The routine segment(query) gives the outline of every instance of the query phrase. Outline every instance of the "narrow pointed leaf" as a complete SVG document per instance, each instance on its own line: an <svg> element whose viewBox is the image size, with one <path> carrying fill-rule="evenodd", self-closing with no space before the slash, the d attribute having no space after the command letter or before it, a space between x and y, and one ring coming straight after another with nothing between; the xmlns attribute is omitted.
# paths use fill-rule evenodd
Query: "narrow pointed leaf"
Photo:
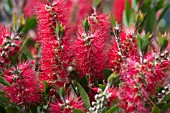
<svg viewBox="0 0 170 113"><path fill-rule="evenodd" d="M79 84L77 84L80 95L82 100L83 100L86 107L88 110L90 107L90 101L88 95L82 86L78 83Z"/></svg>
<svg viewBox="0 0 170 113"><path fill-rule="evenodd" d="M0 83L6 86L11 86L9 82L7 81L2 77L0 77Z"/></svg>
<svg viewBox="0 0 170 113"><path fill-rule="evenodd" d="M163 42L163 44L160 50L162 52L168 45L168 39L164 39Z"/></svg>
<svg viewBox="0 0 170 113"><path fill-rule="evenodd" d="M161 102L161 103L168 102L166 101L170 100L170 93L166 94L168 95L165 95Z"/></svg>
<svg viewBox="0 0 170 113"><path fill-rule="evenodd" d="M115 112L120 108L116 106L112 106L106 113L113 113Z"/></svg>
<svg viewBox="0 0 170 113"><path fill-rule="evenodd" d="M128 24L129 25L131 14L131 8L130 4L128 0L126 0L126 17Z"/></svg>
<svg viewBox="0 0 170 113"><path fill-rule="evenodd" d="M23 32L26 34L29 30L35 28L37 24L37 21L35 17L33 17L28 19L27 18Z"/></svg>
<svg viewBox="0 0 170 113"><path fill-rule="evenodd" d="M75 109L74 108L73 113L86 113L80 109Z"/></svg>
<svg viewBox="0 0 170 113"><path fill-rule="evenodd" d="M152 9L151 9L147 12L145 21L144 25L146 33L148 33L149 31L150 35L153 31L155 26L156 20L156 13L154 8Z"/></svg>
<svg viewBox="0 0 170 113"><path fill-rule="evenodd" d="M151 113L161 113L161 110L156 106L154 106Z"/></svg>

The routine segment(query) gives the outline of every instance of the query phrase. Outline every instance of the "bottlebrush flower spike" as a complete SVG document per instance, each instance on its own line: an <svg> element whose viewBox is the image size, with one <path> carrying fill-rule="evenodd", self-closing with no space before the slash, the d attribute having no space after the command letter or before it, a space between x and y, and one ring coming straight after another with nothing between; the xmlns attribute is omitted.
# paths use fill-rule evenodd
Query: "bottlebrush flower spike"
<svg viewBox="0 0 170 113"><path fill-rule="evenodd" d="M73 31L78 30L78 22L79 24L82 20L84 18L93 13L93 10L91 6L92 0L67 0L67 7L69 7L70 12L69 16L71 19L69 24L73 27L71 27Z"/></svg>
<svg viewBox="0 0 170 113"><path fill-rule="evenodd" d="M122 23L123 11L125 10L126 4L126 0L114 0L112 6L112 12L115 19L117 21L121 23ZM128 0L131 5L132 3L131 4L132 0Z"/></svg>
<svg viewBox="0 0 170 113"><path fill-rule="evenodd" d="M37 0L28 0L30 1L25 1L27 2L25 7L24 8L24 12L25 16L30 17L34 14L34 7L33 9L35 2L39 1Z"/></svg>
<svg viewBox="0 0 170 113"><path fill-rule="evenodd" d="M70 95L66 97L64 102L59 102L58 99L55 103L51 103L50 105L50 109L51 113L73 113L74 108L75 109L79 109L85 112L86 112L86 109L85 109L83 101L79 98L75 97L72 96L74 95Z"/></svg>
<svg viewBox="0 0 170 113"><path fill-rule="evenodd" d="M122 81L123 82L119 85L118 92L119 102L119 106L125 110L125 112L130 112L147 113L148 111L145 106L145 102L146 100L150 102L150 99L149 99L151 92L155 90L156 86L162 84L167 75L165 72L168 70L170 63L169 59L169 55L167 51L161 54L160 55L151 51L152 52L148 52L144 59L143 63L139 61L135 61L135 60L130 58L130 57L121 65L120 74L120 78Z"/></svg>
<svg viewBox="0 0 170 113"><path fill-rule="evenodd" d="M74 43L74 49L73 47L74 52L76 67L78 70L82 78L84 75L89 74L97 79L99 79L103 78L103 76L102 72L104 68L107 59L107 55L106 55L104 50L106 43L106 41L109 36L109 26L110 26L107 15L102 14L100 14L95 16L93 15L87 20L89 24L89 30L88 32L86 27L84 30L82 26L79 26L79 30L77 36L78 36Z"/></svg>
<svg viewBox="0 0 170 113"><path fill-rule="evenodd" d="M145 107L144 98L142 98L142 96L139 92L139 90L136 86L135 88L135 84L127 82L123 82L120 86L119 90L118 91L117 95L119 95L118 98L118 106L124 109L124 112L129 113L133 112L144 113L148 113L148 111Z"/></svg>
<svg viewBox="0 0 170 113"><path fill-rule="evenodd" d="M151 92L151 91L155 90L156 87L158 83L160 84L164 83L162 82L165 80L163 79L168 77L167 73L165 73L169 68L170 64L169 55L170 54L166 51L164 52L160 55L159 55L155 53L150 52L146 57L146 59L144 59L145 63L143 70L143 71L145 75L147 85L146 86L146 90L147 92Z"/></svg>
<svg viewBox="0 0 170 113"><path fill-rule="evenodd" d="M67 73L66 73L65 69L67 65L67 62L69 58L66 56L68 55L66 50L64 49L67 49L68 43L65 32L67 32L67 21L68 23L67 14L67 9L65 6L65 2L62 0L54 0L53 3L46 4L42 3L39 3L37 6L36 10L38 18L39 32L39 41L41 45L41 49L40 68L40 79L43 80L53 81L54 83L54 80L57 81L57 79L60 79L62 85L64 80L65 81ZM61 28L62 28L62 32L57 31Z"/></svg>
<svg viewBox="0 0 170 113"><path fill-rule="evenodd" d="M6 25L0 24L0 32L1 30L0 35L0 48L2 46L3 42L7 35L9 35L9 32L5 26Z"/></svg>
<svg viewBox="0 0 170 113"><path fill-rule="evenodd" d="M3 74L6 79L11 85L11 87L7 87L6 85L4 88L4 90L7 94L7 98L8 96L11 100L10 101L12 102L21 105L19 104L26 105L32 103L36 103L40 102L41 96L39 93L38 95L39 91L38 84L36 76L34 72L34 71L31 66L31 62L28 62L21 64L16 68L18 69L14 68L14 67L5 71L4 74ZM13 73L16 72L18 73Z"/></svg>
<svg viewBox="0 0 170 113"><path fill-rule="evenodd" d="M36 4L39 2L47 3L46 2L48 1L46 0L29 0L27 1L26 2L26 6L24 8L24 13L26 17L30 17L34 15L35 13L35 9L34 11L35 5Z"/></svg>
<svg viewBox="0 0 170 113"><path fill-rule="evenodd" d="M121 30L120 29L120 34L118 34L119 36L117 37L115 36L112 41L109 53L108 52L109 60L109 67L113 68L115 71L119 71L121 67L122 62L124 62L121 60L128 58L130 58L136 61L139 61L140 57L139 57L137 45L137 41L135 37L133 37L134 29L130 30L126 28ZM120 40L120 42L117 41Z"/></svg>

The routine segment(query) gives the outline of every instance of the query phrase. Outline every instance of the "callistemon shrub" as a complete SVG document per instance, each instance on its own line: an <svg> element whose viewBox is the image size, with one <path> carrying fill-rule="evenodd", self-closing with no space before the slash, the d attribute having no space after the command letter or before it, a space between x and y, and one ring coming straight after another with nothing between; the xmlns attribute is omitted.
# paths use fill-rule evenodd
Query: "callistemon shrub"
<svg viewBox="0 0 170 113"><path fill-rule="evenodd" d="M0 113L170 113L170 56L169 41L170 35L168 31L169 26L165 24L166 20L164 15L170 6L169 0L3 0L0 4L0 36Z"/></svg>

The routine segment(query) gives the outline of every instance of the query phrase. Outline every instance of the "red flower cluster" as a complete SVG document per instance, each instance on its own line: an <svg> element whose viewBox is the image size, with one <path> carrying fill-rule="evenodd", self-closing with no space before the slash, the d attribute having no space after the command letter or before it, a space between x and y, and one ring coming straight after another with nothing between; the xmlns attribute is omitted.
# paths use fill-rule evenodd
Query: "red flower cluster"
<svg viewBox="0 0 170 113"><path fill-rule="evenodd" d="M163 83L164 78L168 77L166 76L168 75L164 72L167 71L170 64L169 59L168 53L167 52L163 53L160 55L158 53L150 51L147 54L144 58L143 62L140 61L140 57L139 51L137 47L137 42L136 37L133 37L134 30L123 29L122 32L120 29L117 31L119 35L114 37L109 54L109 66L120 75L121 83L120 82L118 89L116 90L118 101L119 99L118 103L119 107L123 108L127 113L130 112L147 113L148 111L145 107L145 103L146 101L150 101L149 97L151 92L155 90L157 84ZM117 30L116 27L115 30Z"/></svg>
<svg viewBox="0 0 170 113"><path fill-rule="evenodd" d="M9 107L13 102L19 110L24 109L17 106L23 106L27 112L32 112L33 109L29 106L33 104L41 112L45 111L53 113L73 113L75 109L89 113L108 112L119 107L121 112L130 113L149 113L155 105L150 98L151 96L160 103L167 94L169 94L169 88L167 87L159 93L157 98L154 94L158 85L162 85L168 73L166 73L170 66L170 56L165 47L167 46L168 40L166 36L159 34L158 41L155 39L158 44L151 42L155 35L154 32L150 35L149 33L145 35L147 31L145 23L150 19L147 13L142 15L142 11L138 13L136 10L128 13L136 12L131 19L134 24L130 24L131 28L118 27L122 22L122 18L125 7L125 2L127 1L132 5L132 0L114 0L112 12L114 17L117 22L110 21L110 17L102 12L99 7L107 1L85 0L27 0L27 4L24 10L26 17L31 17L34 13L34 3L36 8L35 12L38 22L38 29L32 30L33 25L29 26L28 23L35 19L31 19L25 22L22 16L18 18L14 15L13 22L15 30L11 29L12 33L3 25L0 24L0 78L2 76L0 83L7 86L8 81L11 85L11 87L6 86L0 87L0 91L4 91L7 98L10 98ZM162 8L156 2L154 7L150 7L149 10L154 9L156 11ZM20 46L22 42L21 37L35 37L24 41L20 50ZM26 50L36 56L32 58L31 56ZM143 8L142 4L146 5L145 2L138 2ZM29 61L30 58L37 62L35 63ZM29 45L30 41L36 42ZM144 31L140 34L139 30L143 30ZM86 104L89 109L84 108ZM90 97L84 100L86 96ZM89 105L89 101L91 102L91 106ZM154 45L154 47L149 45L150 44ZM31 33L33 31L33 36Z"/></svg>
<svg viewBox="0 0 170 113"><path fill-rule="evenodd" d="M67 73L66 72L67 61L68 59L67 54L68 56L67 51L63 50L66 48L67 50L68 42L65 34L62 36L61 36L55 32L57 32L57 25L62 25L64 32L68 31L67 30L67 21L68 23L67 14L67 10L63 1L58 0L54 0L54 2L52 3L47 4L41 3L38 4L36 10L38 18L39 32L39 41L41 45L41 49L40 68L40 79L42 80L46 80L55 82L59 85L59 84L62 85L62 81L65 81ZM58 81L59 79L61 83L58 84Z"/></svg>
<svg viewBox="0 0 170 113"><path fill-rule="evenodd" d="M76 30L77 30L78 24L79 22L80 24L81 20L89 15L93 12L93 10L91 6L92 0L67 0L67 6L70 12L70 15L69 16L71 19L69 24L71 25L73 31Z"/></svg>
<svg viewBox="0 0 170 113"><path fill-rule="evenodd" d="M109 60L109 67L114 69L115 71L119 72L120 69L123 61L123 59L129 58L129 57L134 60L139 61L139 57L137 45L137 41L135 37L132 36L134 32L134 30L131 30L131 32L128 31L130 30L124 29L121 31L120 32L120 36L118 37L113 37L112 43L110 49L109 54L108 52ZM120 40L120 42L117 41Z"/></svg>
<svg viewBox="0 0 170 113"><path fill-rule="evenodd" d="M146 113L146 109L144 105L145 105L145 101L150 101L149 97L151 92L155 90L156 86L159 82L159 85L166 77L167 76L165 72L168 68L170 64L170 62L166 59L168 58L167 53L168 52L164 52L162 58L154 58L156 57L151 55L153 55L153 53L149 53L147 57L147 59L145 59L144 64L142 64L129 58L129 60L128 58L125 64L125 61L123 66L122 64L122 69L120 70L121 76L121 78L123 81L120 86L117 92L119 96L118 97L120 101L119 104L120 107L124 108L126 112L131 112L135 111L141 113Z"/></svg>
<svg viewBox="0 0 170 113"><path fill-rule="evenodd" d="M5 70L4 74L3 74L6 79L11 85L10 87L6 86L5 85L4 90L7 94L7 97L9 97L11 102L18 104L21 104L26 105L32 103L36 103L40 102L41 97L41 93L40 95L39 92L38 82L35 74L34 71L31 66L31 62L28 62L21 64L17 67L14 67L10 69L6 70Z"/></svg>
<svg viewBox="0 0 170 113"><path fill-rule="evenodd" d="M50 109L51 113L73 113L74 108L75 109L79 109L85 112L86 112L86 110L84 106L84 104L80 98L74 97L72 97L74 96L70 94L70 95L65 98L66 99L62 101L64 102L59 102L58 99L55 103L51 103L50 105Z"/></svg>
<svg viewBox="0 0 170 113"><path fill-rule="evenodd" d="M79 30L77 36L78 36L74 43L74 47L73 49L75 53L74 54L76 64L76 68L77 68L81 77L86 76L84 75L89 74L97 79L99 79L103 78L102 70L103 70L107 59L107 55L105 50L106 46L106 42L109 37L109 27L107 26L110 26L107 15L103 14L98 14L100 15L93 15L88 18L89 27L89 31L87 31L81 26L79 26Z"/></svg>

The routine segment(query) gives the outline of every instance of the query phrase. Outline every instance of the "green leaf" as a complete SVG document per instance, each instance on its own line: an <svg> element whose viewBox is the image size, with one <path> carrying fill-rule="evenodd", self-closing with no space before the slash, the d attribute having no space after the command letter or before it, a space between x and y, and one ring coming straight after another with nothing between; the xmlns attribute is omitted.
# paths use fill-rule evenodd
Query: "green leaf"
<svg viewBox="0 0 170 113"><path fill-rule="evenodd" d="M168 37L166 35L162 35L160 32L158 35L158 44L160 48L160 52L162 52L168 45Z"/></svg>
<svg viewBox="0 0 170 113"><path fill-rule="evenodd" d="M7 105L8 100L9 99L5 98L1 93L0 96L0 106L5 107L6 103Z"/></svg>
<svg viewBox="0 0 170 113"><path fill-rule="evenodd" d="M135 16L133 14L133 10L131 8L131 4L130 6L129 0L126 0L126 4L125 5L126 7L123 13L123 23L124 25L129 27L133 19L132 17Z"/></svg>
<svg viewBox="0 0 170 113"><path fill-rule="evenodd" d="M9 82L4 79L4 78L0 76L0 83L6 86L11 86Z"/></svg>
<svg viewBox="0 0 170 113"><path fill-rule="evenodd" d="M43 109L48 109L48 105L43 105Z"/></svg>
<svg viewBox="0 0 170 113"><path fill-rule="evenodd" d="M124 26L128 26L128 22L126 18L126 11L124 11L123 14L123 24Z"/></svg>
<svg viewBox="0 0 170 113"><path fill-rule="evenodd" d="M30 17L32 18L28 18L26 21L25 26L23 31L25 34L31 29L35 28L37 25L37 21L35 17Z"/></svg>
<svg viewBox="0 0 170 113"><path fill-rule="evenodd" d="M15 32L17 29L17 15L15 11L13 14L13 28Z"/></svg>
<svg viewBox="0 0 170 113"><path fill-rule="evenodd" d="M156 22L156 12L154 8L152 9L150 9L146 14L146 18L144 23L144 27L147 34L148 32L151 33L153 32Z"/></svg>
<svg viewBox="0 0 170 113"><path fill-rule="evenodd" d="M44 93L43 91L44 96L48 96L47 95L49 92L51 88L52 87L48 85L47 81L44 81Z"/></svg>
<svg viewBox="0 0 170 113"><path fill-rule="evenodd" d="M77 82L78 89L82 100L83 100L86 107L88 110L90 107L90 101L88 95L82 86L78 83Z"/></svg>
<svg viewBox="0 0 170 113"><path fill-rule="evenodd" d="M6 11L9 15L13 15L12 14L13 10L12 12L13 6L12 1L10 0L3 0L3 6Z"/></svg>
<svg viewBox="0 0 170 113"><path fill-rule="evenodd" d="M23 51L23 52L26 56L28 59L33 59L33 57L29 49L28 48L24 48Z"/></svg>
<svg viewBox="0 0 170 113"><path fill-rule="evenodd" d="M45 90L49 87L47 81L44 81L44 90Z"/></svg>
<svg viewBox="0 0 170 113"><path fill-rule="evenodd" d="M170 107L170 103L165 103L164 106L160 107L161 109L162 110L167 111Z"/></svg>
<svg viewBox="0 0 170 113"><path fill-rule="evenodd" d="M20 113L18 109L16 108L11 107L7 107L5 108L7 113Z"/></svg>
<svg viewBox="0 0 170 113"><path fill-rule="evenodd" d="M156 7L156 11L157 11L163 7L164 0L159 0Z"/></svg>
<svg viewBox="0 0 170 113"><path fill-rule="evenodd" d="M14 65L18 64L19 60L18 62L18 54L15 55L10 57L10 60L13 65Z"/></svg>
<svg viewBox="0 0 170 113"><path fill-rule="evenodd" d="M73 113L86 113L80 109L75 109L74 108Z"/></svg>
<svg viewBox="0 0 170 113"><path fill-rule="evenodd" d="M165 38L163 41L163 44L160 50L161 53L168 45L168 39Z"/></svg>
<svg viewBox="0 0 170 113"><path fill-rule="evenodd" d="M56 36L60 38L63 37L63 36L65 32L65 27L60 23L56 22L55 32Z"/></svg>
<svg viewBox="0 0 170 113"><path fill-rule="evenodd" d="M59 94L64 98L66 95L65 89L62 87L57 90L59 90Z"/></svg>
<svg viewBox="0 0 170 113"><path fill-rule="evenodd" d="M126 19L128 23L129 26L131 15L131 7L129 1L130 0L126 0L126 11L125 9L126 15Z"/></svg>
<svg viewBox="0 0 170 113"><path fill-rule="evenodd" d="M100 84L99 83L99 88L103 89L101 90L104 91L106 86L107 85Z"/></svg>
<svg viewBox="0 0 170 113"><path fill-rule="evenodd" d="M144 13L146 13L150 8L152 1L153 0L145 0L142 6L141 7L141 11Z"/></svg>
<svg viewBox="0 0 170 113"><path fill-rule="evenodd" d="M106 113L113 113L115 112L120 108L116 106L112 106Z"/></svg>
<svg viewBox="0 0 170 113"><path fill-rule="evenodd" d="M112 26L116 26L116 22L112 14L111 17L111 22Z"/></svg>
<svg viewBox="0 0 170 113"><path fill-rule="evenodd" d="M139 48L141 52L143 57L145 56L149 45L150 44L149 39L150 35L148 34L145 35L141 37L140 36L138 33L137 38L138 48Z"/></svg>
<svg viewBox="0 0 170 113"><path fill-rule="evenodd" d="M110 69L104 69L103 72L105 79L106 80L107 80L109 76L113 73Z"/></svg>
<svg viewBox="0 0 170 113"><path fill-rule="evenodd" d="M169 93L166 95L165 96L162 100L161 103L166 102L170 100L170 93Z"/></svg>
<svg viewBox="0 0 170 113"><path fill-rule="evenodd" d="M85 30L85 31L87 34L90 29L90 25L87 19L85 19L82 21L82 25Z"/></svg>
<svg viewBox="0 0 170 113"><path fill-rule="evenodd" d="M29 109L30 110L29 113L37 113L37 106L32 105Z"/></svg>
<svg viewBox="0 0 170 113"><path fill-rule="evenodd" d="M150 113L161 113L161 110L156 106L155 105L152 109L152 112Z"/></svg>
<svg viewBox="0 0 170 113"><path fill-rule="evenodd" d="M116 79L118 76L116 73L116 72L112 73L108 78L108 83L113 83Z"/></svg>
<svg viewBox="0 0 170 113"><path fill-rule="evenodd" d="M89 86L88 88L90 77L90 75L87 75L85 76L78 81L80 84L85 90L87 93L89 90Z"/></svg>
<svg viewBox="0 0 170 113"><path fill-rule="evenodd" d="M41 111L41 107L39 105L37 108L37 113L43 113Z"/></svg>
<svg viewBox="0 0 170 113"><path fill-rule="evenodd" d="M21 61L24 62L28 60L26 55L23 53L20 58L21 58Z"/></svg>

